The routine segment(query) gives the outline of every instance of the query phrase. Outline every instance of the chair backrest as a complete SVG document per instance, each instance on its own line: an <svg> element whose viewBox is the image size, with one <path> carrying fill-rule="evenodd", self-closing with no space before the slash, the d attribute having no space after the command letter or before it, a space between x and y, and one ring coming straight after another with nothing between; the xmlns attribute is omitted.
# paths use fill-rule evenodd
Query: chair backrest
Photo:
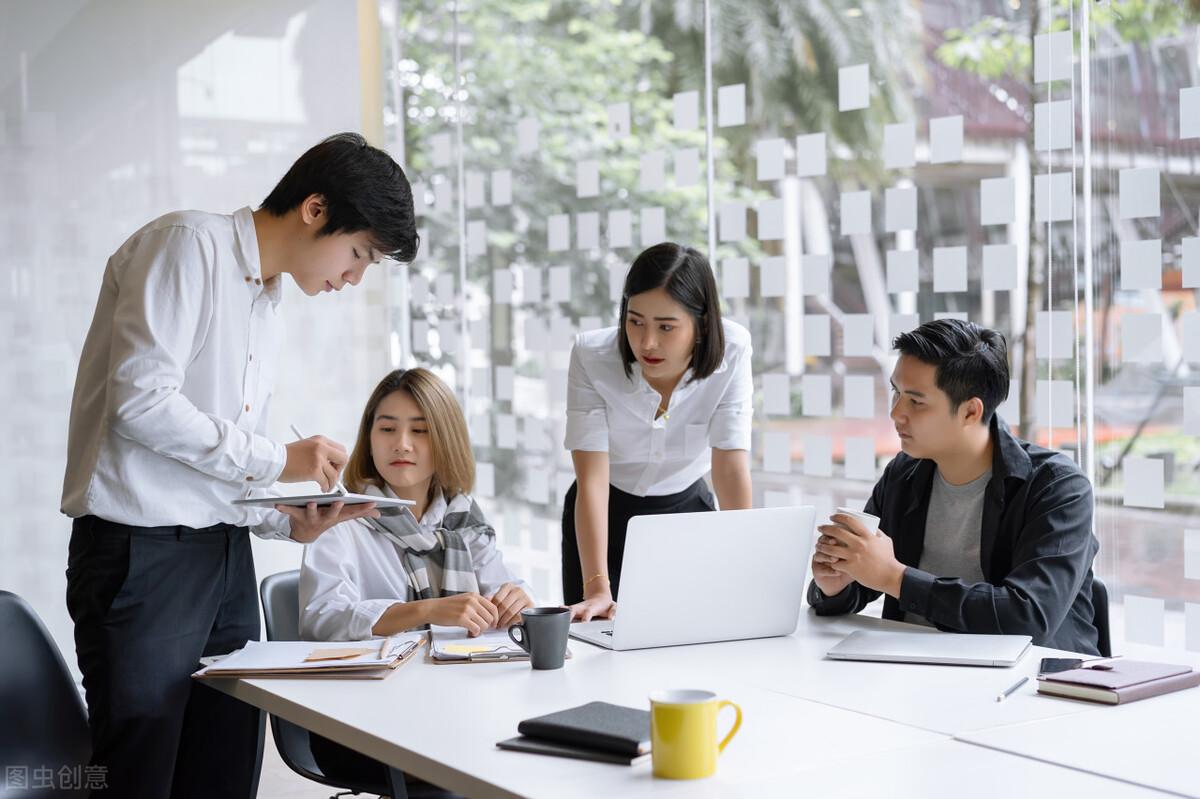
<svg viewBox="0 0 1200 799"><path fill-rule="evenodd" d="M270 575L262 580L260 590L267 636L268 640L301 640L299 632L299 569Z"/></svg>
<svg viewBox="0 0 1200 799"><path fill-rule="evenodd" d="M53 640L35 612L22 598L10 592L0 590L0 720L0 762L15 767L25 766L30 770L45 766L57 772L61 766L81 766L89 763L91 747L85 708L67 665Z"/></svg>
<svg viewBox="0 0 1200 799"><path fill-rule="evenodd" d="M1101 656L1108 657L1112 656L1109 611L1109 598L1106 586L1099 578L1093 575L1092 590L1091 596L1094 612L1094 623L1098 631L1098 649Z"/></svg>

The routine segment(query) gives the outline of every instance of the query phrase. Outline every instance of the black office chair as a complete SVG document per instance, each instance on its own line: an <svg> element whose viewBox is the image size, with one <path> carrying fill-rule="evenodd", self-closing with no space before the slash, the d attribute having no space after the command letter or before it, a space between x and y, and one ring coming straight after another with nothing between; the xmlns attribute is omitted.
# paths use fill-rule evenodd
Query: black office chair
<svg viewBox="0 0 1200 799"><path fill-rule="evenodd" d="M1109 612L1109 598L1106 586L1099 578L1093 575L1093 579L1091 597L1094 610L1094 623L1098 631L1098 650L1102 657L1112 657Z"/></svg>
<svg viewBox="0 0 1200 799"><path fill-rule="evenodd" d="M90 759L91 745L85 708L67 666L56 645L37 615L25 601L11 592L0 591L0 720L0 763L18 769L25 766L29 788L34 787L34 770L49 767L57 780L60 768L66 767L81 774ZM13 790L13 795L24 794L6 777L7 788ZM9 796L6 787L0 786L0 796ZM31 790L29 795L42 794L41 790ZM47 789L46 797L59 795Z"/></svg>
<svg viewBox="0 0 1200 799"><path fill-rule="evenodd" d="M271 714L270 719L272 732L278 751L286 765L301 776L327 786L356 793L388 794L395 799L431 799L454 796L430 784L418 781L407 782L402 771L379 764L387 770L387 783L364 783L359 780L325 772L317 762L312 752L310 731ZM261 581L260 592L268 640L301 640L299 633L299 570L294 570L268 576Z"/></svg>

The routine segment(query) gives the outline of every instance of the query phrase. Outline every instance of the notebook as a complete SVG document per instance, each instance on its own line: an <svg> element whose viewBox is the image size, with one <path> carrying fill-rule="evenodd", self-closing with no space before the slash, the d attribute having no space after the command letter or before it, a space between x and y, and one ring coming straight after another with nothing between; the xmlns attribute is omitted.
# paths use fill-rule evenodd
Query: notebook
<svg viewBox="0 0 1200 799"><path fill-rule="evenodd" d="M433 662L438 664L463 663L502 662L529 660L531 655L512 641L506 630L488 630L475 637L470 637L466 630L462 628L431 625L431 639L430 656Z"/></svg>
<svg viewBox="0 0 1200 799"><path fill-rule="evenodd" d="M591 748L551 742L525 736L518 736L497 743L498 748L511 751L515 751L622 765L634 765L651 759L651 753L639 755L625 755Z"/></svg>
<svg viewBox="0 0 1200 799"><path fill-rule="evenodd" d="M611 704L606 702L595 701L577 707L525 720L518 725L518 732L524 736L551 743L607 752L632 758L650 752L650 711Z"/></svg>
<svg viewBox="0 0 1200 799"><path fill-rule="evenodd" d="M947 633L921 630L905 631L860 631L851 634L827 652L829 659L1004 667L1015 665L1031 647L1031 636Z"/></svg>
<svg viewBox="0 0 1200 799"><path fill-rule="evenodd" d="M1187 666L1130 660L1115 660L1038 677L1038 694L1080 699L1109 704L1123 704L1200 685L1200 673Z"/></svg>

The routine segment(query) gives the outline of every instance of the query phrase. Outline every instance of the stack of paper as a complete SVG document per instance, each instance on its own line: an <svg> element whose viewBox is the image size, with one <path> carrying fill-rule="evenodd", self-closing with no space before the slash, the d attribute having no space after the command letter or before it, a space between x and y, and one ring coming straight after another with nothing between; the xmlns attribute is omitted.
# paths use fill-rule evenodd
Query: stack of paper
<svg viewBox="0 0 1200 799"><path fill-rule="evenodd" d="M286 641L250 642L243 648L201 669L194 676L201 679L230 677L247 678L281 677L382 679L411 658L425 641L425 634L417 632L394 636L390 638L351 642L320 642Z"/></svg>

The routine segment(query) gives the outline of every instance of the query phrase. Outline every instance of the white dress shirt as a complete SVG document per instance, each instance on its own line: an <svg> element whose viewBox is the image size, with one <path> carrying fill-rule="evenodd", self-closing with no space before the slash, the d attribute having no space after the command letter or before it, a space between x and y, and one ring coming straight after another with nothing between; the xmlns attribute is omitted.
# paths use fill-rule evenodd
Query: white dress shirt
<svg viewBox="0 0 1200 799"><path fill-rule="evenodd" d="M301 637L305 640L365 640L374 637L373 626L390 606L404 602L409 595L410 581L399 546L361 520L354 520L334 526L305 548L299 583ZM490 597L506 583L514 583L532 597L529 586L509 573L494 537L480 535L467 540L481 596ZM439 491L418 523L427 531L437 530L445 515L447 503ZM441 585L441 577L427 564L431 585ZM394 498L395 494L386 487L383 493Z"/></svg>
<svg viewBox="0 0 1200 799"><path fill-rule="evenodd" d="M735 323L724 319L725 351L720 366L708 377L691 383L691 369L685 373L671 395L665 415L655 418L663 398L644 380L639 361L632 364L632 377L626 377L618 348L616 327L580 333L576 338L568 372L566 450L609 452L610 483L622 491L639 496L661 496L681 492L711 471L711 449L749 450L751 446L752 401L751 343L749 331Z"/></svg>
<svg viewBox="0 0 1200 799"><path fill-rule="evenodd" d="M82 350L71 409L62 511L73 518L91 514L113 522L138 526L184 525L198 529L220 523L259 525L255 532L266 537L287 537L288 519L277 512L231 506L251 488L270 486L280 475L286 462L286 447L263 436L284 326L279 312L280 278L262 282L254 220L249 207L228 215L177 211L154 220L132 235L108 261L92 323Z"/></svg>

